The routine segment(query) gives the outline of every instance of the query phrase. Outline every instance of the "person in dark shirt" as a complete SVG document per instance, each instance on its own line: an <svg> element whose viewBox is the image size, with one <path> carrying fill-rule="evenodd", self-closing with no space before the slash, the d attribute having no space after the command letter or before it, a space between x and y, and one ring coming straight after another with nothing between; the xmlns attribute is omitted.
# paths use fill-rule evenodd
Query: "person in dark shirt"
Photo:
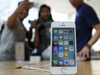
<svg viewBox="0 0 100 75"><path fill-rule="evenodd" d="M76 19L75 18L76 28L77 42L77 50L78 54L77 54L80 58L83 57L83 59L86 55L87 59L90 59L90 49L93 44L99 39L100 35L100 22L98 18L96 13L95 12L92 7L86 4L85 4L83 0L69 0L72 5L76 8L77 12ZM93 37L92 34L92 29L95 28L96 30L96 32Z"/></svg>

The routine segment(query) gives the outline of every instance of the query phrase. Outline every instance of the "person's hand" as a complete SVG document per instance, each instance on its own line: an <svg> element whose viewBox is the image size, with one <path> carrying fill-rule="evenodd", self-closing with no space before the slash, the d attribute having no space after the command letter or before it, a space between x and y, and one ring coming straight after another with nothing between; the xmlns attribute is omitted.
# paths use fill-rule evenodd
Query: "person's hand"
<svg viewBox="0 0 100 75"><path fill-rule="evenodd" d="M84 46L82 50L76 55L79 56L80 59L81 57L84 58L85 58L86 55L88 59L89 58L89 54L90 50L89 48Z"/></svg>
<svg viewBox="0 0 100 75"><path fill-rule="evenodd" d="M48 26L45 26L46 29L49 33L49 30L51 26L50 25L46 25Z"/></svg>
<svg viewBox="0 0 100 75"><path fill-rule="evenodd" d="M42 22L38 23L37 25L33 23L32 23L30 28L33 29L31 28L36 28L36 29L40 28L40 27L42 24Z"/></svg>
<svg viewBox="0 0 100 75"><path fill-rule="evenodd" d="M29 10L30 8L34 6L33 3L34 2L30 2L26 0L24 1L22 1L16 10L16 12L20 13L21 12L25 10Z"/></svg>

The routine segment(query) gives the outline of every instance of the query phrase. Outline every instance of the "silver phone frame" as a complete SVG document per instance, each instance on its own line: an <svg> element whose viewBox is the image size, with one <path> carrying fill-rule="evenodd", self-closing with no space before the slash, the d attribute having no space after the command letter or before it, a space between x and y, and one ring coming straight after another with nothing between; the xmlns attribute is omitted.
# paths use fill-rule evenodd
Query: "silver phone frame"
<svg viewBox="0 0 100 75"><path fill-rule="evenodd" d="M76 38L76 27L74 22L52 22L51 27L51 45L50 58L50 70L52 74L76 74L77 70L77 51ZM66 25L66 28L72 28L70 27L74 28L75 42L75 52L76 66L74 67L53 67L52 64L52 29L55 28L65 28ZM62 73L61 70L62 68L66 68L67 70L67 72L66 73Z"/></svg>

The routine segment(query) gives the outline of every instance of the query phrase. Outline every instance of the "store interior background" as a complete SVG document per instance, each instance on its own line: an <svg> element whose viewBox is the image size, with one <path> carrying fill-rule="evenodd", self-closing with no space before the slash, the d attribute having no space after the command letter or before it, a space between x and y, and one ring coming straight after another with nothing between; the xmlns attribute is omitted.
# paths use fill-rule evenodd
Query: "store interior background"
<svg viewBox="0 0 100 75"><path fill-rule="evenodd" d="M75 19L76 11L71 5L69 2L69 0L30 0L28 1L34 2L38 4L37 7L34 7L30 9L28 17L23 21L24 25L27 30L29 30L30 24L29 25L28 20L34 20L38 18L38 14L39 6L43 5L41 4L46 4L51 7L51 11L54 21L70 21L75 22ZM2 25L2 24L6 22L8 18L14 11L17 7L18 6L18 2L23 1L21 0L0 0L0 30ZM100 21L100 0L84 0L85 2L86 3L90 5L96 12L98 16L98 17ZM99 39L96 44L92 46L92 58L99 58L100 60L100 39ZM93 29L93 33L91 34L94 34L95 33L95 29ZM35 29L33 29L33 34L34 34ZM33 35L33 39L31 40L34 40L34 35Z"/></svg>

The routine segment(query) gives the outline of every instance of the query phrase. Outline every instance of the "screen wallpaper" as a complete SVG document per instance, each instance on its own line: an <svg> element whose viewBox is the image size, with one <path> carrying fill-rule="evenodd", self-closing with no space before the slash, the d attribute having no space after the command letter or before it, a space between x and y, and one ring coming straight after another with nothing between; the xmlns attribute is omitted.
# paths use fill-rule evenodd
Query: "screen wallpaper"
<svg viewBox="0 0 100 75"><path fill-rule="evenodd" d="M68 66L68 67L72 66L72 67L76 66L75 55L75 43L74 32L74 28L53 28L52 31L52 66L54 67L57 66L55 67L59 66L58 67L62 66L60 67L64 66Z"/></svg>

